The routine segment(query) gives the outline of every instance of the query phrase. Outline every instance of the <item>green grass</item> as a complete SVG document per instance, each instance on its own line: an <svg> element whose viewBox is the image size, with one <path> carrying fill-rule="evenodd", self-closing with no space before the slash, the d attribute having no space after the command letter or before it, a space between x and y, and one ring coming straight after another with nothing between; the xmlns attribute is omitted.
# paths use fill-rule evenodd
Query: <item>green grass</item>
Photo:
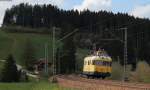
<svg viewBox="0 0 150 90"><path fill-rule="evenodd" d="M31 42L35 49L35 53L36 59L44 58L44 53L45 47L44 49L45 43L48 43L48 49L49 61L52 61L52 35L48 34L29 33L10 33L2 31L0 31L0 60L6 59L8 55L9 54L13 54L14 58L15 57L16 62L23 65L22 59L23 57L23 55L25 44L29 38ZM78 49L77 52L77 61L82 64L82 61L89 51L84 49ZM58 44L60 47L60 43L58 43L57 45L56 43L56 48ZM83 65L79 65L80 70L81 68L81 66Z"/></svg>
<svg viewBox="0 0 150 90"><path fill-rule="evenodd" d="M22 59L23 51L23 50L25 46L26 41L29 39L30 39L35 49L35 56L38 60L40 58L44 58L44 49L45 43L48 43L49 57L50 61L52 59L50 58L52 55L52 39L51 35L45 34L35 34L31 33L33 34L25 33L8 33L1 31L0 32L0 60L5 59L6 59L7 55L12 53L14 56L17 62L18 63L22 64L21 59Z"/></svg>
<svg viewBox="0 0 150 90"><path fill-rule="evenodd" d="M24 48L28 39L30 39L32 45L34 46L35 50L35 56L37 60L41 58L44 58L45 57L44 52L45 54L45 43L48 43L48 53L49 61L52 61L52 35L50 34L46 34L30 33L13 33L3 32L6 30L1 31L0 29L0 60L6 59L9 54L13 54L14 57L17 63L23 65L24 67L23 58ZM85 49L77 49L77 60L78 66L77 70L80 71L82 71L83 61L84 57L89 53L89 51ZM54 47L56 47L62 43L58 42L60 43L57 42L56 46ZM0 66L1 68L1 64Z"/></svg>
<svg viewBox="0 0 150 90"><path fill-rule="evenodd" d="M39 82L41 83L35 82L37 83L0 83L0 90L72 90L74 89L69 89L60 87L56 84L52 84L47 82Z"/></svg>

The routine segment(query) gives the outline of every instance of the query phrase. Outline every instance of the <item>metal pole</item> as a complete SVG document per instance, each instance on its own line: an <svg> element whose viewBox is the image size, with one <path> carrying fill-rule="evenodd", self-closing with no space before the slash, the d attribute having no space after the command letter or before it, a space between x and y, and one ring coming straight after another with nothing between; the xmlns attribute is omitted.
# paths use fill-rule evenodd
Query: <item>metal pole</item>
<svg viewBox="0 0 150 90"><path fill-rule="evenodd" d="M45 48L44 52L45 50L45 55L44 62L45 62L44 66L45 70L45 75L46 73L46 42L44 48Z"/></svg>
<svg viewBox="0 0 150 90"><path fill-rule="evenodd" d="M126 75L126 68L128 56L127 53L127 28L124 28L124 33L125 31L124 36L124 78L123 76L124 80L123 80L125 83Z"/></svg>
<svg viewBox="0 0 150 90"><path fill-rule="evenodd" d="M60 50L58 50L58 62L57 60L58 64L58 74L60 74Z"/></svg>
<svg viewBox="0 0 150 90"><path fill-rule="evenodd" d="M120 64L120 57L118 55L117 58L118 64Z"/></svg>
<svg viewBox="0 0 150 90"><path fill-rule="evenodd" d="M55 68L56 70L55 65L55 26L53 29L53 75L57 74L56 73L56 71Z"/></svg>
<svg viewBox="0 0 150 90"><path fill-rule="evenodd" d="M48 45L49 44L45 43L45 60L44 58L45 62L44 66L45 68L45 74L48 75Z"/></svg>
<svg viewBox="0 0 150 90"><path fill-rule="evenodd" d="M138 44L138 41L139 37L138 39L139 35L137 33L136 44L136 53L135 51L136 55L136 65L138 61L138 46L139 48Z"/></svg>
<svg viewBox="0 0 150 90"><path fill-rule="evenodd" d="M49 71L48 66L48 44L46 44L47 48L46 46L47 54L46 64L47 68L47 76L49 72L48 69Z"/></svg>
<svg viewBox="0 0 150 90"><path fill-rule="evenodd" d="M45 74L47 75L47 43L45 43L45 55L44 62L45 62L44 66L45 70Z"/></svg>

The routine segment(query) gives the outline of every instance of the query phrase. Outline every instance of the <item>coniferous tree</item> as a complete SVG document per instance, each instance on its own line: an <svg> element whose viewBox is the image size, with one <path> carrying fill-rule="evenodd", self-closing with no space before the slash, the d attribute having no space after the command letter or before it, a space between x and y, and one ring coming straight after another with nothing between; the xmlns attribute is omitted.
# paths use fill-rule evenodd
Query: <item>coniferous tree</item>
<svg viewBox="0 0 150 90"><path fill-rule="evenodd" d="M4 63L4 67L2 71L2 82L18 82L20 79L20 74L18 70L17 69L16 63L12 55L9 55L7 59L6 60L5 65Z"/></svg>
<svg viewBox="0 0 150 90"><path fill-rule="evenodd" d="M59 74L60 74L60 69L61 71L60 64L61 64L60 61L60 48L57 48L56 53L56 60L55 58L56 62L56 73Z"/></svg>
<svg viewBox="0 0 150 90"><path fill-rule="evenodd" d="M62 41L63 45L62 46L62 50L60 54L60 62L61 64L60 69L60 73L68 73L66 74L75 72L76 59L75 52L76 54L76 49L73 38L73 35L72 35L68 37L63 39ZM67 35L72 31L72 28L69 24L68 27L63 30L67 30L67 32L63 32L61 33L62 35L61 36L63 37Z"/></svg>
<svg viewBox="0 0 150 90"><path fill-rule="evenodd" d="M7 10L6 11L3 22L3 26L5 26L14 25L14 19L13 21L14 16L16 17L16 21L15 25L19 26L31 27L36 28L43 27L50 28L54 26L61 29L61 32L65 32L63 33L66 34L72 30L76 28L79 28L79 34L77 38L79 38L76 43L78 43L76 46L80 48L85 48L85 46L89 46L85 43L88 39L89 40L93 43L93 42L100 43L100 45L105 47L112 57L117 57L118 55L121 59L119 60L123 60L123 43L119 42L117 44L112 41L110 41L106 46L102 45L105 43L101 43L103 41L99 40L104 38L102 37L111 36L107 34L109 33L113 33L113 35L119 39L123 40L124 35L122 31L117 29L127 27L128 29L128 47L129 45L128 49L128 63L131 64L135 65L136 64L136 60L135 59L136 55L134 54L138 53L138 57L139 61L141 59L146 61L150 64L149 56L149 51L145 50L150 47L150 36L149 38L150 30L149 32L150 24L150 20L145 18L141 19L142 18L136 18L125 13L117 13L115 14L111 12L104 11L94 12L87 10L85 10L79 13L76 9L76 11L72 10L68 10L58 9L57 7L50 4L48 5L36 5L22 4L14 6L13 6L13 7ZM69 31L66 29L70 24L72 28ZM136 53L135 50L135 46L138 50ZM108 30L108 32L105 31L106 27ZM110 38L114 39L114 37L107 37ZM24 30L24 32L29 32L25 30ZM22 28L20 31L23 30Z"/></svg>
<svg viewBox="0 0 150 90"><path fill-rule="evenodd" d="M30 71L34 70L34 64L36 60L35 55L35 51L33 50L35 50L30 40L31 39L27 39L25 46L23 55L23 59L25 66L25 68L28 70L32 70Z"/></svg>

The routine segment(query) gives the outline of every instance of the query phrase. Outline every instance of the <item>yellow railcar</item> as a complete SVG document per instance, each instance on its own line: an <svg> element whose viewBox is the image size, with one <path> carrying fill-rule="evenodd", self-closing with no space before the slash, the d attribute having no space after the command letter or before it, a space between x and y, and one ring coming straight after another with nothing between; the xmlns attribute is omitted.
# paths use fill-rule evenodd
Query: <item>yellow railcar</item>
<svg viewBox="0 0 150 90"><path fill-rule="evenodd" d="M111 74L112 70L111 63L112 65L112 60L110 56L108 56L108 54L104 51L98 51L94 52L97 53L86 57L85 56L83 70L83 74L89 77L89 76L102 78L109 77Z"/></svg>

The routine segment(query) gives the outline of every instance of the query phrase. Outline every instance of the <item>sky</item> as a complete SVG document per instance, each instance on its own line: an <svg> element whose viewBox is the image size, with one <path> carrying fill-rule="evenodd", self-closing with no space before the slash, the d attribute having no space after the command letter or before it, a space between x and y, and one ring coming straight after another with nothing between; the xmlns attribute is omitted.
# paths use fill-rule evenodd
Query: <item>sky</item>
<svg viewBox="0 0 150 90"><path fill-rule="evenodd" d="M80 11L83 11L84 9L88 9L92 11L98 11L102 10L111 11L115 13L121 12L124 13L128 13L130 15L134 15L135 17L148 18L150 19L150 0L0 0L0 26L2 23L5 12L7 8L11 8L14 5L16 5L20 3L28 3L33 5L36 4L50 4L55 5L62 9L67 10L73 9L76 10L76 9Z"/></svg>

